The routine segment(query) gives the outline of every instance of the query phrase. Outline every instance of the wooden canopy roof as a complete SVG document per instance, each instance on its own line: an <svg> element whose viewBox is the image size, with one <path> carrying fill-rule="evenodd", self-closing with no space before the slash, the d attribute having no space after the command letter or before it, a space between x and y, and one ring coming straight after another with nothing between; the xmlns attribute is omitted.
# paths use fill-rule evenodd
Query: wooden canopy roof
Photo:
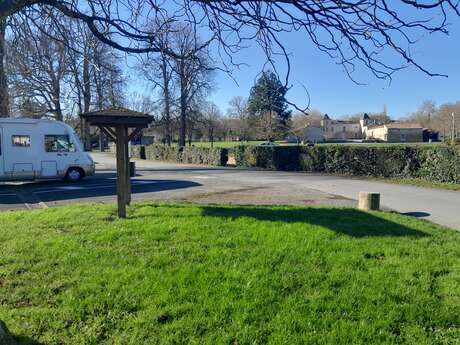
<svg viewBox="0 0 460 345"><path fill-rule="evenodd" d="M96 126L114 126L123 125L127 127L147 127L149 123L153 122L153 117L147 114L123 108L110 108L107 109L80 114L80 117L84 118L90 124Z"/></svg>

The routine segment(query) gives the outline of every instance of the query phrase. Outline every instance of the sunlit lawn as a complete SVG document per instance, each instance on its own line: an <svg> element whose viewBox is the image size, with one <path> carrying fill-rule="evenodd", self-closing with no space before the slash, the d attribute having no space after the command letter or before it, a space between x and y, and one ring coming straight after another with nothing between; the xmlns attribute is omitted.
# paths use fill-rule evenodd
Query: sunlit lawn
<svg viewBox="0 0 460 345"><path fill-rule="evenodd" d="M391 213L365 213L352 209L283 207L251 207L148 203L131 206L128 220L117 220L113 205L80 205L25 212L0 213L0 317L24 343L36 344L369 344L458 344L460 337L460 233L419 220Z"/></svg>

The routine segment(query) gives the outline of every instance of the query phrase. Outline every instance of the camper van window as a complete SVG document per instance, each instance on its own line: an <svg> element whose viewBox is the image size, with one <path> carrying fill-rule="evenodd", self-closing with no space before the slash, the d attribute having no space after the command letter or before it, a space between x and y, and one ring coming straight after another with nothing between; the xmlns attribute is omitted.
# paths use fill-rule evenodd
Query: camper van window
<svg viewBox="0 0 460 345"><path fill-rule="evenodd" d="M74 147L72 143L70 143L69 136L67 135L45 135L45 148L46 152L73 152L75 151Z"/></svg>
<svg viewBox="0 0 460 345"><path fill-rule="evenodd" d="M12 145L16 147L30 147L31 142L30 137L31 136L23 135L12 135Z"/></svg>

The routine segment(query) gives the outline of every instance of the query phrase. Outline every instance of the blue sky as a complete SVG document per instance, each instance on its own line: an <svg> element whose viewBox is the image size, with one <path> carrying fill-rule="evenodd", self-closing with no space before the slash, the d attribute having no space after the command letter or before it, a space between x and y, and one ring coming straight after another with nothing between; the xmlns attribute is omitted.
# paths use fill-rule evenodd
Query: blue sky
<svg viewBox="0 0 460 345"><path fill-rule="evenodd" d="M308 89L311 99L311 109L317 109L336 116L361 112L381 111L386 103L390 116L397 119L405 116L416 109L424 100L434 100L437 104L460 100L460 19L456 18L457 22L449 27L449 36L438 34L425 37L411 48L413 56L431 72L446 74L450 77L431 77L413 67L397 72L390 85L387 81L379 80L370 75L368 71L362 69L353 76L367 85L357 85L348 78L343 69L324 53L318 50L304 35L297 33L285 35L284 42L292 58L292 73L291 81L294 86L288 94L290 100L301 105L306 103L306 95L299 82ZM217 90L209 97L224 110L228 108L228 101L235 95L247 96L252 85L264 62L264 56L256 45L236 55L238 60L249 65L234 72L233 76L238 82L238 86L223 72L216 77ZM391 59L386 61L392 62L395 60Z"/></svg>
<svg viewBox="0 0 460 345"><path fill-rule="evenodd" d="M349 114L382 111L385 103L390 116L395 119L402 118L414 111L424 100L433 100L438 104L460 100L460 18L451 15L448 35L438 34L427 35L411 48L411 52L416 61L432 72L448 75L450 77L430 77L414 67L410 67L394 74L391 84L387 81L377 79L364 68L359 69L353 76L356 80L367 85L357 85L350 80L341 66L314 46L305 34L299 32L284 34L282 38L285 47L291 56L291 82L293 86L288 95L289 100L301 106L307 103L307 96L300 84L306 87L310 95L310 109L317 109L336 117ZM226 73L218 73L215 80L216 90L208 97L224 111L228 108L228 101L235 96L247 96L257 76L262 70L265 58L259 47L255 44L233 56L236 60L247 65L233 72L233 78L238 81L238 86ZM146 91L143 83L136 77L130 81L132 91ZM398 63L392 56L384 60L389 63ZM284 64L281 59L277 65L282 71ZM405 12L409 17L414 13Z"/></svg>

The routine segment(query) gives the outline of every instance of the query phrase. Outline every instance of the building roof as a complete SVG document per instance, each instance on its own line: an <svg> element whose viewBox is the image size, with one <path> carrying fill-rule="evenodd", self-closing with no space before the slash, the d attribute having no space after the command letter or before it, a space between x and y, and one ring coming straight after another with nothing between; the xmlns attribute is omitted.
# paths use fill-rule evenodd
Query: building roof
<svg viewBox="0 0 460 345"><path fill-rule="evenodd" d="M124 108L111 108L95 111L80 114L80 117L84 118L89 121L90 125L122 125L135 127L140 126L146 127L149 123L153 121L153 117L147 114L131 110Z"/></svg>
<svg viewBox="0 0 460 345"><path fill-rule="evenodd" d="M366 113L365 112L362 118L363 120L367 120L370 119L369 115Z"/></svg>
<svg viewBox="0 0 460 345"><path fill-rule="evenodd" d="M104 116L125 117L141 117L148 118L151 116L150 115L143 113L124 108L110 108L101 110L95 111L93 111L82 114L84 116Z"/></svg>
<svg viewBox="0 0 460 345"><path fill-rule="evenodd" d="M359 123L357 122L346 120L333 120L333 124L348 124L359 125Z"/></svg>
<svg viewBox="0 0 460 345"><path fill-rule="evenodd" d="M400 128L415 129L419 129L417 128L424 129L422 128L424 127L417 123L408 123L397 122L393 123L389 123L384 125L388 128Z"/></svg>
<svg viewBox="0 0 460 345"><path fill-rule="evenodd" d="M328 114L325 114L323 117L324 120L330 120L330 116L329 118Z"/></svg>

